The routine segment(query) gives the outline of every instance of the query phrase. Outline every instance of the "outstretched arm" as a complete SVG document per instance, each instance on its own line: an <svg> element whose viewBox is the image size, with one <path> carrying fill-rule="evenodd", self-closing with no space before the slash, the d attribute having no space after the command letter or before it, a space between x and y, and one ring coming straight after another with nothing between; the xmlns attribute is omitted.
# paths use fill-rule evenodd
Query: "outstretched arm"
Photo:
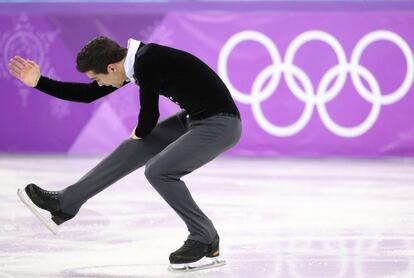
<svg viewBox="0 0 414 278"><path fill-rule="evenodd" d="M40 68L34 61L27 60L19 56L16 56L10 60L9 67L10 73L26 85L37 89L49 95L62 99L70 101L89 103L111 93L117 89L116 87L108 86L100 86L96 81L89 83L81 83L57 81L41 75Z"/></svg>

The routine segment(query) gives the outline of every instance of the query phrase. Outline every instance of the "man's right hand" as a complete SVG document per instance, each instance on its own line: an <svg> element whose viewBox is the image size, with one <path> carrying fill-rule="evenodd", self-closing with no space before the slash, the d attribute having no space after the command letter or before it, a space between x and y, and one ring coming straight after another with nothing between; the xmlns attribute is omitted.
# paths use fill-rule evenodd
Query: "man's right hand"
<svg viewBox="0 0 414 278"><path fill-rule="evenodd" d="M19 56L14 56L16 57L11 58L9 63L8 65L10 74L11 74L17 78L22 82L28 86L32 87L36 86L40 78L41 74L39 65L37 65L34 61L28 60L25 59Z"/></svg>

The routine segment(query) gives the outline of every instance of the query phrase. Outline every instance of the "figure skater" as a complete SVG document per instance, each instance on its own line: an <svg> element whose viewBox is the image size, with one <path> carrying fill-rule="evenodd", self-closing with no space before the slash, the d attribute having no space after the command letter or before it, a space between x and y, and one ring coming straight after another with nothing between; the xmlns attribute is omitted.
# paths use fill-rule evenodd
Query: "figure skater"
<svg viewBox="0 0 414 278"><path fill-rule="evenodd" d="M185 271L201 269L223 265L225 261L219 259L219 236L211 220L201 211L181 178L210 161L236 144L241 136L241 123L240 114L227 87L217 74L201 60L188 52L154 43L146 43L129 38L126 49L108 37L99 36L87 43L77 55L77 69L93 81L89 83L78 83L57 81L42 75L39 65L34 61L17 56L10 59L9 67L10 73L25 84L51 96L70 101L90 103L107 95L132 81L139 86L140 108L137 124L130 137L122 142L113 152L75 183L59 191L51 191L45 190L34 184L29 184L23 189L18 189L18 194L22 201L52 232L56 233L58 226L74 217L86 201L118 180L145 164L145 175L150 183L186 224L189 234L183 245L169 256L170 271ZM159 122L159 109L158 104L160 95L168 98L181 107L182 111ZM192 265L205 257L212 258L210 263L196 267ZM51 219L45 218L38 211L38 207L51 212ZM103 130L101 136L111 136Z"/></svg>

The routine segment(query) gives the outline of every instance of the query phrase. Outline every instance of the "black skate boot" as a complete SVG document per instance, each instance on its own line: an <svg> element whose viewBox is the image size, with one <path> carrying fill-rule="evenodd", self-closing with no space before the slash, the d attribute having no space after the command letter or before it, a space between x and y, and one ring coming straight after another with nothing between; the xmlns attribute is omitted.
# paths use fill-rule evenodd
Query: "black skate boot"
<svg viewBox="0 0 414 278"><path fill-rule="evenodd" d="M24 190L18 189L18 194L22 202L43 222L47 227L50 230L55 234L57 233L57 226L70 219L74 217L74 215L66 214L60 210L59 195L60 191L48 191L41 188L34 184L28 184ZM52 222L46 219L37 211L36 207L43 209L50 212L52 216Z"/></svg>
<svg viewBox="0 0 414 278"><path fill-rule="evenodd" d="M170 264L169 271L174 272L184 272L200 270L224 265L226 261L220 261L218 257L219 257L219 237L217 234L212 243L208 244L203 243L195 240L187 239L184 243L184 245L174 252L169 255ZM207 262L201 263L200 260L205 257L212 258Z"/></svg>

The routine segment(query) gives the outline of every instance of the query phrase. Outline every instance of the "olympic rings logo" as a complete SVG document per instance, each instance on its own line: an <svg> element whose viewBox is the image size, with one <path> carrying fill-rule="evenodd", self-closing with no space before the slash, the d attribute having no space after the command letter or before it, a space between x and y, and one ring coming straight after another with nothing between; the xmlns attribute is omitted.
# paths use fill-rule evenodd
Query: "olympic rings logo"
<svg viewBox="0 0 414 278"><path fill-rule="evenodd" d="M248 30L237 33L228 39L224 45L219 55L218 66L218 72L236 100L242 103L251 105L253 115L262 129L274 136L286 137L294 135L301 131L310 120L315 106L325 127L338 136L350 138L360 136L369 130L378 118L382 105L390 105L402 99L410 89L414 78L414 58L410 47L404 39L395 33L385 30L379 30L368 33L359 40L354 49L348 62L345 52L338 40L330 34L319 30L313 30L302 33L293 40L288 47L283 61L277 47L270 38L259 32ZM406 61L406 75L400 86L394 92L383 95L377 80L368 69L359 64L361 56L367 46L374 42L381 40L389 41L397 45L402 52ZM247 40L256 41L265 47L271 56L272 64L263 69L256 78L252 86L251 94L239 91L230 81L227 68L228 58L235 47L240 43ZM372 104L370 112L366 119L361 123L353 127L345 127L334 122L327 111L326 104L340 93L345 83L348 72L356 90L363 99ZM298 120L290 126L278 126L270 122L265 116L261 108L261 103L271 96L280 83L282 72L288 87L295 97L305 104L304 110ZM297 51L306 43L313 40L322 41L330 46L337 56L338 64L330 68L324 75L315 89L308 75L301 69L294 64L294 58ZM367 82L369 89L362 84L361 77ZM302 83L302 88L298 85L294 77ZM332 86L328 87L334 78L336 78ZM268 85L263 88L264 83L269 80Z"/></svg>

